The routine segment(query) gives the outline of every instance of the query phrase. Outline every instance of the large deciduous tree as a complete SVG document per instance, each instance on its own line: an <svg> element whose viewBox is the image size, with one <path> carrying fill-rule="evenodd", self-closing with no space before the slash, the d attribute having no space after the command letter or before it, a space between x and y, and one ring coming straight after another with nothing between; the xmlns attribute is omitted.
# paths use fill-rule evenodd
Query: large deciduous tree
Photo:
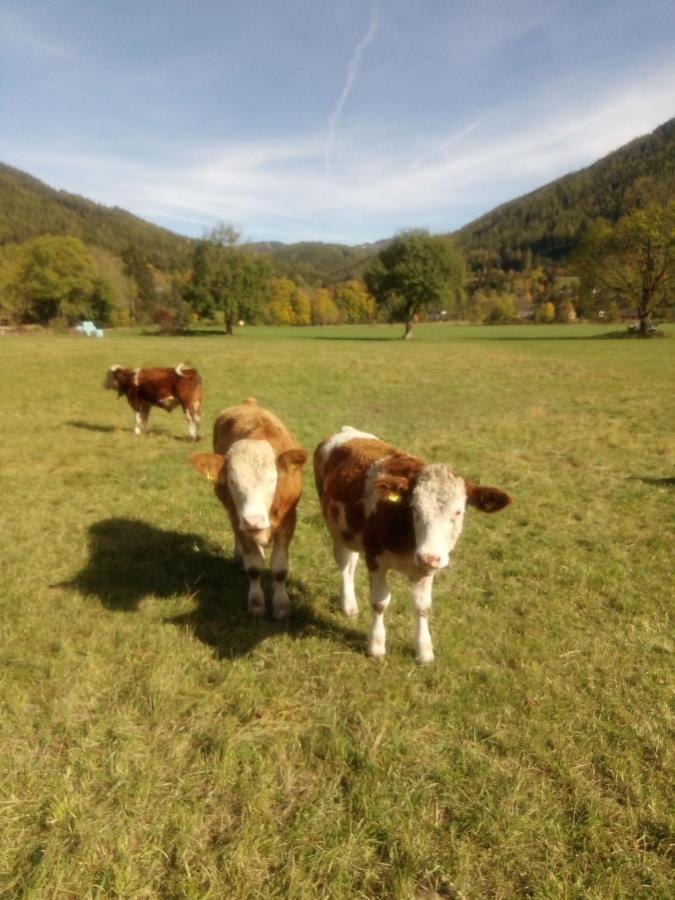
<svg viewBox="0 0 675 900"><path fill-rule="evenodd" d="M661 204L647 193L647 202L637 200L639 205L612 225L604 221L597 222L588 229L577 254L577 265L581 280L581 295L587 306L610 308L614 305L635 312L639 321L640 333L647 334L653 317L665 313L675 302L672 293L675 286L675 199Z"/></svg>
<svg viewBox="0 0 675 900"><path fill-rule="evenodd" d="M465 271L462 255L451 239L445 236L433 235L424 230L409 230L399 234L381 251L368 267L364 275L366 285L380 307L385 308L391 320L405 322L405 339L411 336L414 317L421 312L433 308L448 310L462 302Z"/></svg>
<svg viewBox="0 0 675 900"><path fill-rule="evenodd" d="M256 319L264 299L269 275L269 266L265 260L237 246L239 235L231 226L219 225L203 240L199 242L194 252L192 277L184 289L184 298L200 316L211 316L218 311L223 314L227 334L233 334L233 325L241 319Z"/></svg>
<svg viewBox="0 0 675 900"><path fill-rule="evenodd" d="M97 317L101 321L109 307L109 287L98 274L86 246L78 238L47 235L30 240L21 246L12 289L19 317L26 321L47 325L51 320L64 319L71 324L81 318Z"/></svg>

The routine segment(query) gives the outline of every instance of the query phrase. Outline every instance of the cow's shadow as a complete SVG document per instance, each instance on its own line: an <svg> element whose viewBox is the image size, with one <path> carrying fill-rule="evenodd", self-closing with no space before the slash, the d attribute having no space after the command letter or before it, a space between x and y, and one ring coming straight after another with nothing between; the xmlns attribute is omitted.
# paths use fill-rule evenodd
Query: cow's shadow
<svg viewBox="0 0 675 900"><path fill-rule="evenodd" d="M316 612L303 581L291 578L288 583L292 607L290 620L275 623L268 615L261 619L252 618L247 610L248 579L238 565L226 558L221 548L197 534L163 530L140 520L125 518L111 518L92 524L89 533L89 560L80 572L59 586L73 588L88 597L95 597L108 609L131 612L137 610L140 603L147 596L166 598L189 596L196 604L191 611L163 620L188 631L201 642L213 648L217 657L232 657L244 655L262 640L284 631L295 639L315 636L335 641L361 652L365 646L365 635ZM266 596L271 596L270 584L266 583Z"/></svg>
<svg viewBox="0 0 675 900"><path fill-rule="evenodd" d="M132 434L136 439L141 438L145 439L157 436L165 437L183 443L196 443L189 435L177 435L173 433L167 428L160 425L150 426L147 433L141 436L135 435L133 427L106 425L86 422L81 420L70 420L65 423L70 427L94 432L105 433L113 433L118 432Z"/></svg>

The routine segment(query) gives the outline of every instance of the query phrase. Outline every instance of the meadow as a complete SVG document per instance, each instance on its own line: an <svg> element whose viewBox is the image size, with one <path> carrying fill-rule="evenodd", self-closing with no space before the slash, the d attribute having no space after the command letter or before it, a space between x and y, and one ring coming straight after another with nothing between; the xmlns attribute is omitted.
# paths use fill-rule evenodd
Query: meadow
<svg viewBox="0 0 675 900"><path fill-rule="evenodd" d="M27 898L549 898L667 898L673 891L673 537L675 486L675 327L663 340L605 340L598 326L426 326L401 342L401 326L239 330L236 335L164 337L113 331L100 340L60 335L0 337L1 414L0 771L0 896ZM232 539L210 485L188 466L192 446L180 411L151 411L149 435L135 438L129 405L100 386L108 365L174 365L184 359L199 367L205 384L204 450L217 412L251 394L282 417L306 449L346 423L365 429L429 460L449 462L459 474L508 490L515 503L494 517L470 510L450 568L436 579L431 624L437 661L426 667L414 661L414 620L406 583L395 577L387 619L388 656L378 663L364 654L370 618L363 563L358 574L360 615L346 621L336 604L339 582L308 465L290 565L291 621L251 620L246 611L246 577L231 564Z"/></svg>

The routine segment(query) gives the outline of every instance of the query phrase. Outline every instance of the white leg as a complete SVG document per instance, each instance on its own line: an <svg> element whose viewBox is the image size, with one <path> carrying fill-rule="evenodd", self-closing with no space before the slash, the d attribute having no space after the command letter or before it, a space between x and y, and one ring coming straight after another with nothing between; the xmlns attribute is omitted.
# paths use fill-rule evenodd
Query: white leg
<svg viewBox="0 0 675 900"><path fill-rule="evenodd" d="M201 417L198 413L185 409L185 415L188 426L189 435L195 442L201 438L200 426Z"/></svg>
<svg viewBox="0 0 675 900"><path fill-rule="evenodd" d="M134 433L138 435L146 433L149 414L149 406L145 405L135 412L135 424Z"/></svg>
<svg viewBox="0 0 675 900"><path fill-rule="evenodd" d="M382 658L385 654L385 636L384 613L390 602L391 598L386 577L386 570L382 569L370 573L371 601L373 617L369 638L368 653L375 658Z"/></svg>
<svg viewBox="0 0 675 900"><path fill-rule="evenodd" d="M286 586L286 582L288 570L288 545L284 535L278 532L278 540L275 540L271 558L271 567L274 583L272 605L274 617L278 619L286 618L290 611L290 602Z"/></svg>
<svg viewBox="0 0 675 900"><path fill-rule="evenodd" d="M355 572L359 557L358 552L348 549L344 545L334 542L334 557L341 573L341 599L342 609L345 615L352 617L358 615L358 606L355 591Z"/></svg>
<svg viewBox="0 0 675 900"><path fill-rule="evenodd" d="M413 584L412 593L416 614L416 645L417 657L420 662L432 662L434 658L433 648L428 625L428 618L431 610L432 598L433 574L421 579Z"/></svg>
<svg viewBox="0 0 675 900"><path fill-rule="evenodd" d="M249 579L248 608L250 613L255 616L262 616L265 611L265 601L261 583L261 576L264 563L264 554L261 548L253 543L252 548L247 548L244 552L244 566Z"/></svg>

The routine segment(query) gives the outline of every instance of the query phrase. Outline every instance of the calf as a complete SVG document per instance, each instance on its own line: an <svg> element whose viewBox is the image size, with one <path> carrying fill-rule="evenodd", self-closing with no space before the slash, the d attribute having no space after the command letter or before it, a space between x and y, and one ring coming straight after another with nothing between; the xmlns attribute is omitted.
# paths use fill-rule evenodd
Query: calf
<svg viewBox="0 0 675 900"><path fill-rule="evenodd" d="M346 427L318 445L314 455L314 470L323 516L333 540L335 559L342 576L341 598L344 614L354 616L358 610L354 587L354 574L360 552L364 552L369 573L373 618L368 647L370 655L383 658L385 651L384 612L391 600L386 571L394 569L406 574L412 583L412 594L417 615L416 648L419 661L433 661L433 650L428 625L434 575L449 564L449 556L459 537L467 504L487 512L495 512L510 504L511 498L501 490L476 484L453 474L447 465L429 463L404 453L370 434Z"/></svg>
<svg viewBox="0 0 675 900"><path fill-rule="evenodd" d="M228 514L235 538L235 560L242 562L249 578L248 607L252 615L263 615L265 602L261 582L261 573L265 558L265 549L272 545L271 570L274 578L273 613L276 618L288 617L290 607L286 584L288 568L288 549L296 526L296 508L301 495L301 468L309 457L281 421L251 398L241 404L224 410L216 420L213 432L213 454L194 453L191 458L192 466L215 482L215 492Z"/></svg>
<svg viewBox="0 0 675 900"><path fill-rule="evenodd" d="M135 412L135 434L147 433L147 423L151 406L157 406L169 412L180 404L184 412L190 437L194 440L199 440L201 436L200 425L201 420L202 386L201 378L197 370L182 363L174 368L144 368L130 369L115 365L110 367L102 386L107 389L117 390L119 396L125 395L130 405Z"/></svg>

